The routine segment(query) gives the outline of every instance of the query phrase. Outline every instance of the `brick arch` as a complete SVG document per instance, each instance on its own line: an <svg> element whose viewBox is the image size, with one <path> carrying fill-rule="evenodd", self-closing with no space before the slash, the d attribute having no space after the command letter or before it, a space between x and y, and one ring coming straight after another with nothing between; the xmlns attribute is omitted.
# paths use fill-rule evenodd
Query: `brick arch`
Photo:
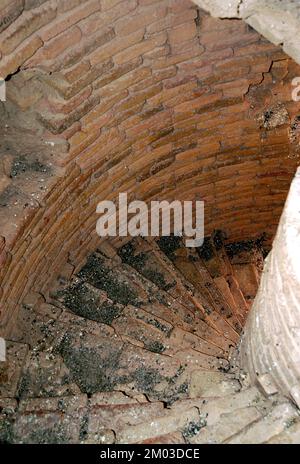
<svg viewBox="0 0 300 464"><path fill-rule="evenodd" d="M100 242L95 232L96 206L100 200L117 198L119 192L127 191L135 199L204 199L206 203L206 234L217 228L225 230L230 241L250 238L267 232L270 238L274 234L291 179L298 164L297 104L291 100L291 79L300 74L299 66L278 47L271 44L243 22L215 19L196 7L191 0L109 0L69 1L16 0L6 1L2 10L0 75L7 79L7 102L1 106L2 131L1 142L2 153L0 210L1 232L1 327L4 334L8 333L19 304L29 292L37 291L46 295L51 283L68 260L77 268L88 252Z"/></svg>

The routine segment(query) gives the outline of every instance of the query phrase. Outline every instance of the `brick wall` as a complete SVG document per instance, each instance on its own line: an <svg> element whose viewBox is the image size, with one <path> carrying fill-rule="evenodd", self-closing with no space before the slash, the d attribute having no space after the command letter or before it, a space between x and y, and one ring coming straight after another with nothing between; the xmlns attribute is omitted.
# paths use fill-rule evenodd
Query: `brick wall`
<svg viewBox="0 0 300 464"><path fill-rule="evenodd" d="M119 192L129 191L131 198L144 200L157 199L204 199L206 203L206 234L217 228L225 229L230 241L254 237L266 232L273 237L291 179L299 162L298 104L291 99L291 80L300 74L300 66L241 21L213 19L188 0L3 0L0 9L0 76L7 78L7 102L1 104L0 215L0 264L1 332L8 333L19 304L29 292L36 291L46 295L50 284L68 259L76 267L99 242L95 232L97 202L117 198Z"/></svg>

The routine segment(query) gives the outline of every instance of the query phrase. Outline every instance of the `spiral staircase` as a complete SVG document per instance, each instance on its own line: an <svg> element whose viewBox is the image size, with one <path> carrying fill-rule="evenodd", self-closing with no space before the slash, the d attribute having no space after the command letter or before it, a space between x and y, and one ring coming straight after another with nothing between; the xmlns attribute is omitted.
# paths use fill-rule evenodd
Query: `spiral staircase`
<svg viewBox="0 0 300 464"><path fill-rule="evenodd" d="M8 357L0 388L1 421L0 434L2 443L142 443L155 444L245 443L299 443L300 418L296 407L276 391L269 391L266 385L250 386L248 375L239 368L237 346L247 314L257 291L263 265L264 251L261 240L224 245L222 232L218 231L198 249L186 248L180 237L162 237L158 241L134 238L117 250L108 244L104 245L88 258L83 268L68 281L63 275L46 303L39 295L32 295L23 304L11 340L7 343Z"/></svg>
<svg viewBox="0 0 300 464"><path fill-rule="evenodd" d="M114 444L138 443L179 444L216 443L300 443L300 232L300 168L279 227L278 223L300 158L300 123L299 102L300 50L298 37L300 14L298 2L270 0L70 0L0 0L0 443L77 443ZM115 201L125 191L130 201L205 201L205 241L201 248L189 249L179 237L101 240L96 232L98 203L107 200ZM5 339L6 359L2 354Z"/></svg>

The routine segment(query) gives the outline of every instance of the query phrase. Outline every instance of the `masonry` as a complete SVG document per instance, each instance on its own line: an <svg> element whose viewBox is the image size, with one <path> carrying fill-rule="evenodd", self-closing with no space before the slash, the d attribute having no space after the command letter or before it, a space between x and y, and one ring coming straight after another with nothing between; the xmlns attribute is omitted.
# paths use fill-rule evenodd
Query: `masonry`
<svg viewBox="0 0 300 464"><path fill-rule="evenodd" d="M52 304L53 289L83 272L88 257L101 248L114 263L128 242L127 237L99 238L96 231L97 205L100 201L117 201L120 193L127 192L129 201L205 201L205 234L209 237L222 237L222 245L230 251L238 244L247 242L256 247L263 236L266 250L270 249L300 157L300 126L299 103L292 98L293 80L300 75L300 67L295 44L288 38L269 37L256 10L216 11L215 2L181 0L2 0L0 8L0 76L6 80L6 101L0 104L0 336L17 344L15 332L24 305L29 307ZM214 242L219 265L209 269L219 286L215 294L226 294L234 306L230 291L248 310L231 270L245 265L243 256L233 257L230 266ZM169 273L161 269L165 262L153 244L159 264L148 269L147 278L151 277L178 298L179 312L193 303L190 284L176 282L174 267ZM242 249L251 255L241 282L247 298L252 302L260 271L256 252ZM123 286L104 281L100 277L107 297L112 285L120 298L105 314L108 320L125 306L139 304L138 298L129 297ZM174 240L163 248L169 260L177 260L196 286L193 275L188 270L195 256L186 261L185 251L179 250ZM234 330L244 324L244 315L238 314L228 329L228 323L210 316L208 306L203 317L212 317L208 325L220 334L225 326L236 345ZM150 245L143 243L143 255L125 255L124 274L129 261L141 272ZM212 259L211 247L206 243L201 255ZM76 394L87 394L80 381L75 390ZM142 383L138 373L130 373L132 382ZM164 342L155 340L155 350L163 350ZM202 270L201 278L212 284L206 270ZM62 351L70 365L68 345ZM86 399L80 397L79 407L86 408ZM188 289L187 304L181 292ZM175 376L181 366L177 365L171 373ZM255 287L249 284L255 274ZM166 295L160 295L161 301L167 302Z"/></svg>

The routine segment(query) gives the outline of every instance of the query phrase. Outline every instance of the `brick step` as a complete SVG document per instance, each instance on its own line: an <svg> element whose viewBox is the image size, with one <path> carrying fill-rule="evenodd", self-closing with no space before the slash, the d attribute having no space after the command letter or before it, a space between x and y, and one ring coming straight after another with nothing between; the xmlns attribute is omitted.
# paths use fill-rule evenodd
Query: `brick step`
<svg viewBox="0 0 300 464"><path fill-rule="evenodd" d="M190 439L188 443L195 444L220 444L233 435L247 427L251 426L252 423L261 418L260 412L254 407L247 407L245 408L237 409L230 413L224 414L220 417L220 421L217 423L208 427L205 427L199 431L199 433Z"/></svg>
<svg viewBox="0 0 300 464"><path fill-rule="evenodd" d="M77 292L78 298L84 300L85 296L79 297L83 289L86 293L87 281L95 287L105 292L106 296L112 299L114 305L137 303L134 305L149 312L171 324L193 332L205 341L210 342L225 351L228 351L231 343L224 338L221 332L208 325L207 321L203 321L199 310L193 306L193 311L185 306L166 291L158 288L156 284L144 277L131 267L126 264L120 264L119 261L108 259L96 252L80 273L80 281L77 281L78 290ZM124 289L121 299L118 291L114 295L112 288L114 284L117 289ZM136 298L127 297L124 301L124 292L128 295L134 294ZM70 288L70 296L72 300L72 290ZM78 303L79 312L81 306ZM105 298L104 293L101 298ZM111 277L106 278L107 274Z"/></svg>
<svg viewBox="0 0 300 464"><path fill-rule="evenodd" d="M199 293L176 268L173 264L154 242L149 243L142 239L138 238L133 240L122 248L119 253L125 262L133 267L145 277L155 282L158 286L166 291L178 301L185 306L186 306L194 312L198 311L204 321L234 343L237 343L239 337L238 333L234 330L225 317L218 313L213 306L208 303L204 296Z"/></svg>
<svg viewBox="0 0 300 464"><path fill-rule="evenodd" d="M89 397L83 394L68 396L21 399L19 406L14 399L0 399L0 440L4 443L102 443L109 444L142 443L154 444L189 443L193 444L212 443L249 443L266 442L299 443L299 413L290 403L283 403L273 406L270 400L266 400L255 387L236 393L228 393L224 397L224 390L219 391L222 396L216 396L216 391L211 391L214 396L209 395L209 384L215 388L217 382L212 373L208 373L208 377L202 381L201 397L177 401L168 408L162 401L149 401L145 395L134 393L128 394L120 391L95 393ZM232 385L233 377L229 374L220 374L219 380Z"/></svg>
<svg viewBox="0 0 300 464"><path fill-rule="evenodd" d="M189 372L181 357L177 354L172 357L156 350L150 350L133 343L129 339L118 334L114 328L107 325L85 319L63 310L57 320L48 321L52 331L52 337L43 348L31 350L22 365L22 373L12 385L4 385L2 396L16 396L20 398L73 395L81 392L91 394L107 390L120 390L132 393L136 392L146 394L153 399L160 399L164 401L174 401L180 397L187 397L189 386ZM195 351L199 364L206 369L215 368L228 362L224 360Z"/></svg>
<svg viewBox="0 0 300 464"><path fill-rule="evenodd" d="M252 304L257 292L263 268L265 253L263 246L263 242L262 238L257 240L252 240L226 245L226 250L232 269L232 275L235 281L243 295L249 310Z"/></svg>
<svg viewBox="0 0 300 464"><path fill-rule="evenodd" d="M224 244L224 236L221 231L217 231L210 237L205 238L203 246L195 251L193 254L194 259L196 263L195 265L201 268L205 268L212 279L229 305L243 327L249 308L249 304L247 303L236 279L233 267L226 248Z"/></svg>
<svg viewBox="0 0 300 464"><path fill-rule="evenodd" d="M202 295L210 306L214 308L217 312L223 316L236 332L241 333L242 327L233 301L230 301L231 305L230 305L209 273L201 262L198 254L194 250L194 254L192 251L185 247L182 241L178 241L178 247L171 252L168 256L177 269L200 295ZM166 242L167 238L162 238L158 243L159 245ZM163 248L166 245L162 245Z"/></svg>
<svg viewBox="0 0 300 464"><path fill-rule="evenodd" d="M157 438L162 435L170 434L180 431L184 438L191 424L198 424L201 420L198 409L196 408L191 408L179 413L174 413L170 412L164 416L156 418L146 421L142 424L126 428L122 432L116 434L116 442L119 444L129 444L138 443L150 439Z"/></svg>
<svg viewBox="0 0 300 464"><path fill-rule="evenodd" d="M226 357L229 353L195 334L176 327L157 316L140 307L139 308L129 305L126 307L113 302L107 298L106 293L77 278L74 283L59 293L58 299L72 311L80 316L99 322L107 324L114 328L116 332L121 338L128 337L131 341L136 340L147 349L158 353L162 352L173 357L176 352L186 348L192 348L204 354L219 357ZM142 305L147 309L152 308L151 304L147 305ZM204 337L208 335L206 330Z"/></svg>
<svg viewBox="0 0 300 464"><path fill-rule="evenodd" d="M118 436L128 430L132 429L142 427L145 422L155 420L160 417L164 417L166 413L165 405L161 402L149 402L145 399L137 398L130 398L119 391L114 393L104 393L93 395L89 401L89 410L88 417L87 434L85 442L98 443L115 443Z"/></svg>
<svg viewBox="0 0 300 464"><path fill-rule="evenodd" d="M263 267L264 256L263 241L262 239L233 243L225 246L223 232L217 231L210 237L205 238L203 246L196 251L205 267L214 281L221 291L224 297L228 297L227 299L228 303L236 313L239 320L243 325L249 310L256 295ZM236 303L232 306L232 298ZM230 297L228 290L232 293Z"/></svg>
<svg viewBox="0 0 300 464"><path fill-rule="evenodd" d="M261 444L268 441L273 437L284 432L299 419L299 411L290 403L283 403L276 406L267 413L263 418L236 434L226 441L226 443L235 444L241 444L254 443Z"/></svg>
<svg viewBox="0 0 300 464"><path fill-rule="evenodd" d="M264 443L269 444L299 444L300 442L300 420L298 419L292 419L291 421L287 423L285 430L278 434L277 434L269 439Z"/></svg>

